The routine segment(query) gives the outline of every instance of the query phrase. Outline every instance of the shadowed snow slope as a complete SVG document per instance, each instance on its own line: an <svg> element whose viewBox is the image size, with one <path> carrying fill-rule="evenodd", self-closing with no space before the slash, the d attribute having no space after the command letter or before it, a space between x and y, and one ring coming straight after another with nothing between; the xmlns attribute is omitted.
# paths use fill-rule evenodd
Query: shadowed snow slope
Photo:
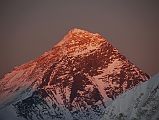
<svg viewBox="0 0 159 120"><path fill-rule="evenodd" d="M149 80L145 82L140 84L132 89L120 95L113 101L111 105L107 107L104 117L100 120L159 120L159 74Z"/></svg>

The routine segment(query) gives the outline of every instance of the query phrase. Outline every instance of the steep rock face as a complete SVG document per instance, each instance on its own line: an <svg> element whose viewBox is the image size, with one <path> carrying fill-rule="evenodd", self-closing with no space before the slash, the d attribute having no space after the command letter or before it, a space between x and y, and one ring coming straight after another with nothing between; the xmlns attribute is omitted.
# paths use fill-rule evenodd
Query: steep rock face
<svg viewBox="0 0 159 120"><path fill-rule="evenodd" d="M105 115L104 116L101 120L158 120L159 118L159 74L149 80L145 82L138 85L132 89L122 94L109 105L105 111Z"/></svg>
<svg viewBox="0 0 159 120"><path fill-rule="evenodd" d="M98 34L94 34L83 30L77 29L73 29L56 45L50 50L35 60L32 61L16 68L10 73L5 76L0 82L0 89L1 109L4 109L10 107L17 112L14 114L25 119L83 119L99 119L103 114L106 107L110 100L115 99L119 94L141 82L145 81L150 77L144 73L138 68L119 53L117 49L112 46L108 41Z"/></svg>

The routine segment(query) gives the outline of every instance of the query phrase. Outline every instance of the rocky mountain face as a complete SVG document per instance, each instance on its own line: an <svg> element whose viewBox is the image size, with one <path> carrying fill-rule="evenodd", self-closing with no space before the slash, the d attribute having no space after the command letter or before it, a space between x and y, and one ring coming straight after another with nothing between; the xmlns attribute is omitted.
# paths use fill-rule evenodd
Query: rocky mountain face
<svg viewBox="0 0 159 120"><path fill-rule="evenodd" d="M118 97L109 105L105 111L105 115L104 116L101 120L159 120L159 74L149 80L143 83L138 85L132 89L130 90L129 90Z"/></svg>
<svg viewBox="0 0 159 120"><path fill-rule="evenodd" d="M0 82L0 120L7 120L12 119L21 120L47 120L57 119L64 120L96 120L101 118L104 114L107 107L118 95L140 83L145 81L149 79L149 76L143 72L137 67L128 60L115 48L105 39L100 35L96 33L91 33L83 30L77 29L73 29L56 45L50 50L38 58L34 60L13 69L13 71L5 75L5 76ZM10 116L5 115L4 113L10 114Z"/></svg>

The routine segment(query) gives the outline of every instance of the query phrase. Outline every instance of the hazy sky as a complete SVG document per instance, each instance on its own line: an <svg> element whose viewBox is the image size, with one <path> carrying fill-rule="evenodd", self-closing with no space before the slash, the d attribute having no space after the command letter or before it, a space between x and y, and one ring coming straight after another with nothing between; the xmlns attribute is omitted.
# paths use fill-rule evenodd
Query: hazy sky
<svg viewBox="0 0 159 120"><path fill-rule="evenodd" d="M34 59L52 47L56 43L62 39L65 34L71 29L76 27L87 30L93 32L98 32L106 38L123 54L131 61L148 74L153 75L159 72L159 48L158 50L159 42L159 0L0 0L0 67L0 76L12 70L13 67L24 63L30 60Z"/></svg>

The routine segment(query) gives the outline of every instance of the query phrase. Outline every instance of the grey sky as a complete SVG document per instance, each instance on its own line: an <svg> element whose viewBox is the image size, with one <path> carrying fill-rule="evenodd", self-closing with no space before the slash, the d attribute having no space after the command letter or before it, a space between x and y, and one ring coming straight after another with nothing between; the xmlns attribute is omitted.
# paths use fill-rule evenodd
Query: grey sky
<svg viewBox="0 0 159 120"><path fill-rule="evenodd" d="M71 29L76 27L87 30L93 32L98 32L106 38L123 54L131 61L148 74L152 75L156 74L159 70L159 56L158 52L159 40L159 2L156 0L89 0L13 0L1 0L0 3L0 49L1 47L0 54L1 58L0 63L0 76L12 70L13 67L24 63L30 60L34 59L52 47L56 43L62 39L65 34Z"/></svg>

